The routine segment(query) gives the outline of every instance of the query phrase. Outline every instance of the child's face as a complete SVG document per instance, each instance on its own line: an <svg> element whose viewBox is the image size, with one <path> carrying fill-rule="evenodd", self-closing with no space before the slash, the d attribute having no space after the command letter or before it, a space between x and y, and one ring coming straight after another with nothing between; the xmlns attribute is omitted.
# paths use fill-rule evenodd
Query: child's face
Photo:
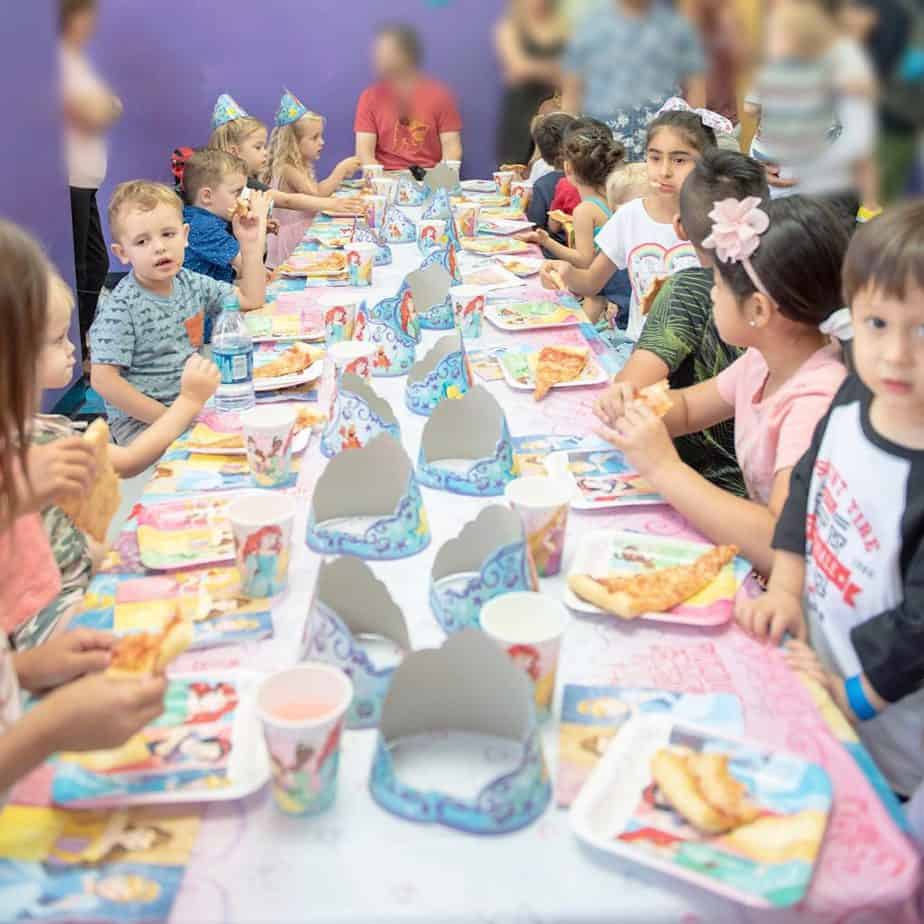
<svg viewBox="0 0 924 924"><path fill-rule="evenodd" d="M713 314L717 330L722 340L731 345L739 347L746 347L751 345L749 334L753 329L749 326L735 295L722 275L717 270L714 274L714 283L711 293L713 305Z"/></svg>
<svg viewBox="0 0 924 924"><path fill-rule="evenodd" d="M299 150L304 159L308 162L314 162L319 160L325 144L323 135L324 125L322 121L316 118L304 117L298 125L299 141Z"/></svg>
<svg viewBox="0 0 924 924"><path fill-rule="evenodd" d="M909 284L904 300L888 295L870 286L858 293L854 299L852 309L854 332L854 357L857 374L875 396L878 403L904 419L917 422L924 420L924 290Z"/></svg>
<svg viewBox="0 0 924 924"><path fill-rule="evenodd" d="M131 265L137 277L146 281L156 283L171 280L182 269L189 228L183 223L182 214L178 209L161 202L154 209L146 211L135 208L127 208L118 216L117 241L112 246L113 253L125 265Z"/></svg>
<svg viewBox="0 0 924 924"><path fill-rule="evenodd" d="M208 189L209 194L202 205L214 215L230 220L240 196L246 184L246 178L243 173L229 173L224 176L221 182L216 184Z"/></svg>
<svg viewBox="0 0 924 924"><path fill-rule="evenodd" d="M255 176L261 173L266 167L268 162L267 139L267 129L260 128L246 137L236 149L237 155L245 162L249 176Z"/></svg>
<svg viewBox="0 0 924 924"><path fill-rule="evenodd" d="M61 283L52 285L44 343L39 357L38 378L41 389L63 388L70 384L74 366L75 348L68 335L70 327L72 308Z"/></svg>
<svg viewBox="0 0 924 924"><path fill-rule="evenodd" d="M656 194L676 199L685 179L693 171L698 153L683 134L671 128L665 127L656 131L648 146L646 159L648 180L650 185Z"/></svg>

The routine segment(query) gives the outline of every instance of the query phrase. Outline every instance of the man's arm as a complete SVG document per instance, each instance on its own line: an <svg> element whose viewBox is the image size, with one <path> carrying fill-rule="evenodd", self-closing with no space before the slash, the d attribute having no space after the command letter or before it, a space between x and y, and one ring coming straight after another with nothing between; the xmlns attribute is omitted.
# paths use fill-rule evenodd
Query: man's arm
<svg viewBox="0 0 924 924"><path fill-rule="evenodd" d="M442 159L448 161L454 160L458 161L462 161L462 143L461 132L456 131L440 133L440 138L442 149Z"/></svg>
<svg viewBox="0 0 924 924"><path fill-rule="evenodd" d="M563 75L562 82L562 98L561 105L562 111L575 115L579 115L583 105L584 87L583 80L578 74L571 72L567 72Z"/></svg>
<svg viewBox="0 0 924 924"><path fill-rule="evenodd" d="M120 366L91 363L91 385L106 401L130 416L147 424L153 423L165 413L166 407L158 401L146 395L124 379Z"/></svg>
<svg viewBox="0 0 924 924"><path fill-rule="evenodd" d="M356 156L360 159L361 165L376 163L375 156L377 144L377 134L368 132L356 132Z"/></svg>
<svg viewBox="0 0 924 924"><path fill-rule="evenodd" d="M706 78L704 74L701 73L689 76L685 82L686 99L691 108L703 108L706 104Z"/></svg>

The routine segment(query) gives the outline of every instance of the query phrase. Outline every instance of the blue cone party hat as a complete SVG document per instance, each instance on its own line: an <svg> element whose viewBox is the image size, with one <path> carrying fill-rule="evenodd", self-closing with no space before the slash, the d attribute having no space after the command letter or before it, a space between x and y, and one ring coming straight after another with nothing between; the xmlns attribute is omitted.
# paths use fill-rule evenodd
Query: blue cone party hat
<svg viewBox="0 0 924 924"><path fill-rule="evenodd" d="M215 130L228 123L241 118L249 117L249 113L244 108L238 104L234 98L228 94L223 93L218 97L213 111L212 120L212 129Z"/></svg>
<svg viewBox="0 0 924 924"><path fill-rule="evenodd" d="M309 113L307 107L289 90L285 89L281 98L275 119L275 124L280 127L295 123Z"/></svg>

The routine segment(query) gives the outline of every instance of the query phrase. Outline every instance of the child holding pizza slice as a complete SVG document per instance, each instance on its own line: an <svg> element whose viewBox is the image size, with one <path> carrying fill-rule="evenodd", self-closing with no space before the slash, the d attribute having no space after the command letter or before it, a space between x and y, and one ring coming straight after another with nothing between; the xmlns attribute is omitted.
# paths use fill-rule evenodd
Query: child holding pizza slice
<svg viewBox="0 0 924 924"><path fill-rule="evenodd" d="M711 210L712 230L701 246L715 252L714 317L718 334L724 341L747 352L717 376L670 394L673 406L662 419L635 398L634 387L625 385L596 411L604 425L600 433L625 454L627 460L688 522L715 543L736 545L761 575L769 574L772 558L771 541L778 517L788 496L790 472L809 446L813 432L846 374L838 347L831 344L824 323L841 308L841 267L848 242L845 228L828 206L806 197L796 196L765 205L758 197L722 200ZM735 447L748 495L746 499L715 486L680 458L672 438L734 419Z"/></svg>

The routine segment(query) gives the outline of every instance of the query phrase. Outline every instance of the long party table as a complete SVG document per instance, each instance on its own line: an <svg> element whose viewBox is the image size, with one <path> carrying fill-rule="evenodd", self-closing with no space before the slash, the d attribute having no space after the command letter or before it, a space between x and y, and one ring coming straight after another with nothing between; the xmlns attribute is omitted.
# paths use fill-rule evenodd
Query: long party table
<svg viewBox="0 0 924 924"><path fill-rule="evenodd" d="M675 922L679 924L774 921L860 922L917 920L911 905L920 875L918 858L857 763L821 716L810 689L789 671L777 650L752 640L732 625L716 630L692 630L661 623L624 624L613 618L573 617L567 629L558 684L572 683L655 687L692 693L731 692L741 698L747 737L794 752L827 768L835 788L834 810L814 883L801 909L774 913L753 910L660 873L586 849L570 831L568 814L552 805L535 824L510 836L480 837L402 820L379 808L367 790L376 732L355 730L344 735L338 800L332 810L314 819L287 818L277 810L267 789L243 802L206 806L200 836L170 921L174 924L285 922L490 922L508 924L551 922ZM303 501L295 532L290 589L274 610L276 636L266 643L187 656L178 667L270 669L293 664L320 559L304 546L305 519L313 484L326 463L314 439L302 468L298 492ZM445 638L428 604L429 572L438 549L494 499L467 498L422 488L434 540L422 554L397 562L371 564L405 614L414 648L438 646ZM486 385L504 408L513 436L533 434L589 435L599 387L555 390L541 403L499 381ZM570 514L563 575L567 570L580 536L590 530L614 526L664 536L695 536L685 521L666 506ZM401 423L403 445L415 462L425 419L407 411L404 401L405 378L373 378L374 389L390 402ZM361 293L371 301L393 295L407 273L421 264L416 245L392 245L393 264L375 270L374 287ZM486 323L482 339L469 342L469 348L551 343L582 336L575 330L506 334ZM554 719L542 730L546 759L555 777L559 727ZM564 578L543 580L542 592L561 597ZM421 359L441 334L425 331L417 355ZM472 684L478 683L478 665L472 665Z"/></svg>

